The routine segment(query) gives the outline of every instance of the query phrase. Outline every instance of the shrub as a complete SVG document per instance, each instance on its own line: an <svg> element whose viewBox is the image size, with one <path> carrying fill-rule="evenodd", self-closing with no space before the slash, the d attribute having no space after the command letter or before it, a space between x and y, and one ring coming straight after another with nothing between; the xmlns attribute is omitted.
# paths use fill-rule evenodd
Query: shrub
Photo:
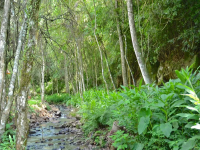
<svg viewBox="0 0 200 150"><path fill-rule="evenodd" d="M47 95L45 98L45 100L49 103L60 103L65 102L70 100L72 98L68 95L70 94L54 94L52 95Z"/></svg>
<svg viewBox="0 0 200 150"><path fill-rule="evenodd" d="M0 144L0 149L3 150L15 150L15 132L11 127L12 123L8 123L7 125L6 123L6 130L2 137L2 142Z"/></svg>
<svg viewBox="0 0 200 150"><path fill-rule="evenodd" d="M86 91L83 95L83 100L77 96L71 98L72 102L80 107L79 113L82 115L82 119L85 123L83 127L86 134L90 133L90 132L102 127L112 127L112 124L116 119L119 123L119 125L125 127L126 132L119 131L114 135L112 137L114 141L113 145L119 149L143 149L159 149L188 150L193 148L198 150L200 145L197 141L200 139L199 133L200 133L199 121L200 115L200 104L199 100L200 92L200 71L193 72L187 67L186 70L176 71L178 79L172 80L166 83L161 87L159 87L153 84L149 85L142 85L142 80L139 85L139 86L132 89L125 87L117 92L110 92L109 95L103 90L92 90Z"/></svg>

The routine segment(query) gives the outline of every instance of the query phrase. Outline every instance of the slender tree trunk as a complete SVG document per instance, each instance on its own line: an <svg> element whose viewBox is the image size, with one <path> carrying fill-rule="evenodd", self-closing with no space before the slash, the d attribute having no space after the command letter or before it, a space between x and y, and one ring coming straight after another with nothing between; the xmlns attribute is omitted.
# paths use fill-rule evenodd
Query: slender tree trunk
<svg viewBox="0 0 200 150"><path fill-rule="evenodd" d="M98 47L100 55L101 60L102 74L103 78L107 91L108 94L109 92L108 85L104 75L103 59L103 56L101 48L99 44L98 39L96 35L97 22L96 21L96 11L95 4L94 0L93 1L95 12L95 21L94 34Z"/></svg>
<svg viewBox="0 0 200 150"><path fill-rule="evenodd" d="M109 74L113 87L114 90L116 90L116 87L114 82L113 79L110 69L107 58L107 55L105 49L104 52L106 63L108 70Z"/></svg>
<svg viewBox="0 0 200 150"><path fill-rule="evenodd" d="M124 35L125 41L125 59L129 68L132 79L134 87L135 86L136 86L134 78L133 73L128 61L127 56L127 46L126 35Z"/></svg>
<svg viewBox="0 0 200 150"><path fill-rule="evenodd" d="M44 50L42 46L41 46L42 60L41 75L42 79L41 80L41 100L44 105L45 101L45 65Z"/></svg>
<svg viewBox="0 0 200 150"><path fill-rule="evenodd" d="M18 43L17 50L16 52L14 64L13 71L10 83L8 96L8 100L7 104L5 108L2 112L1 114L0 127L0 138L3 133L4 133L5 129L6 122L8 118L10 111L11 106L13 102L13 97L15 84L18 67L18 64L21 50L22 48L22 44L24 41L26 33L27 27L27 16L26 12L24 18L20 33Z"/></svg>
<svg viewBox="0 0 200 150"><path fill-rule="evenodd" d="M66 52L65 54L64 52L64 62L65 76L65 81L66 93L70 94L69 87L69 83L68 70L67 56Z"/></svg>
<svg viewBox="0 0 200 150"><path fill-rule="evenodd" d="M54 79L52 79L52 94L54 94Z"/></svg>
<svg viewBox="0 0 200 150"><path fill-rule="evenodd" d="M79 66L80 78L80 82L83 82L81 83L82 87L82 90L84 93L85 89L85 85L84 80L83 69L82 54L80 50L81 49L80 46L80 39L74 39L76 40L77 48L77 54L78 60L79 64L78 62Z"/></svg>
<svg viewBox="0 0 200 150"><path fill-rule="evenodd" d="M95 64L95 81L96 85L95 83L97 89L98 86L98 79L97 70L97 66Z"/></svg>
<svg viewBox="0 0 200 150"><path fill-rule="evenodd" d="M2 18L0 34L0 102L1 104L1 99L3 90L4 86L3 88L5 77L5 56L6 46L7 32L9 19L10 11L10 7L11 5L10 0L5 0L4 5L4 13ZM0 137L1 135L1 130L0 132ZM1 115L0 118L1 120Z"/></svg>
<svg viewBox="0 0 200 150"><path fill-rule="evenodd" d="M150 74L149 74L145 64L144 57L143 59L142 53L139 46L137 39L137 37L135 27L134 18L133 9L133 5L132 0L127 0L127 7L128 13L129 23L130 31L132 40L133 48L134 46L135 55L136 55L139 66L144 80L145 82L145 84L150 84L151 82Z"/></svg>
<svg viewBox="0 0 200 150"><path fill-rule="evenodd" d="M59 93L58 80L56 77L57 85L57 89L56 87L57 91L57 95Z"/></svg>
<svg viewBox="0 0 200 150"><path fill-rule="evenodd" d="M115 6L116 10L117 14L116 12L117 16L116 19L117 23L117 27L119 39L120 49L121 56L121 60L122 72L123 84L124 86L128 86L127 79L126 67L125 60L124 50L123 43L122 33L120 25L119 17L119 13L117 12L118 6L118 0L115 0Z"/></svg>

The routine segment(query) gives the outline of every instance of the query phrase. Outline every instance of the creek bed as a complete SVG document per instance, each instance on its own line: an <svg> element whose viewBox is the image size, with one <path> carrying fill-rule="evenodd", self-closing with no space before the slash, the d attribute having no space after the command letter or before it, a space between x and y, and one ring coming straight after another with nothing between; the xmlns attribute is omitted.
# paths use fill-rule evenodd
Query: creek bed
<svg viewBox="0 0 200 150"><path fill-rule="evenodd" d="M70 118L70 119L67 117L70 110L62 107L60 109L62 113L61 117L54 120L48 122L44 122L37 126L30 129L29 136L27 142L27 150L87 150L91 149L86 146L84 146L85 141L81 131L80 129L72 128L62 127L63 124L76 120L76 118Z"/></svg>

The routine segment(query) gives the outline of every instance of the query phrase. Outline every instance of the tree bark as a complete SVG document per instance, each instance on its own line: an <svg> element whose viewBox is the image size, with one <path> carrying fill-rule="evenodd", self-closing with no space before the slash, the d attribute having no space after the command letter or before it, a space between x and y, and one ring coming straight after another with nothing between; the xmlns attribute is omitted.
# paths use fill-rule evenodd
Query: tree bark
<svg viewBox="0 0 200 150"><path fill-rule="evenodd" d="M79 84L83 87L81 88L83 93L85 90L85 85L83 71L83 65L82 58L82 54L80 49L81 49L80 43L80 39L75 39L77 47L77 53L79 68L79 72L80 78L79 82L82 82Z"/></svg>
<svg viewBox="0 0 200 150"><path fill-rule="evenodd" d="M8 100L8 101L5 108L1 113L0 128L0 137L1 137L5 130L6 121L7 121L10 111L11 106L13 102L13 97L15 84L18 67L18 64L21 50L22 48L22 44L24 41L26 33L27 27L27 16L26 12L24 18L20 33L19 37L18 44L17 48L16 53L14 64L13 71L9 87Z"/></svg>
<svg viewBox="0 0 200 150"><path fill-rule="evenodd" d="M133 73L128 61L127 56L127 46L126 35L124 35L125 41L125 59L130 71L133 83L134 86L136 86L134 78Z"/></svg>
<svg viewBox="0 0 200 150"><path fill-rule="evenodd" d="M108 70L109 74L113 87L114 90L116 90L116 87L114 82L113 79L110 69L107 58L107 55L105 49L104 52L106 63Z"/></svg>
<svg viewBox="0 0 200 150"><path fill-rule="evenodd" d="M45 65L44 50L42 46L41 46L42 60L41 75L42 79L41 80L41 100L44 105L45 101Z"/></svg>
<svg viewBox="0 0 200 150"><path fill-rule="evenodd" d="M134 18L133 9L133 5L132 0L127 0L127 8L128 12L129 24L131 36L135 54L137 58L138 63L143 77L145 84L149 84L152 83L151 80L150 75L146 67L144 59L142 55L142 53L138 43L135 27Z"/></svg>
<svg viewBox="0 0 200 150"><path fill-rule="evenodd" d="M67 58L67 54L65 52L64 54L64 62L65 76L65 87L66 93L70 94L69 87L69 81L68 68Z"/></svg>
<svg viewBox="0 0 200 150"><path fill-rule="evenodd" d="M6 46L7 32L9 19L10 11L10 7L11 5L10 0L5 0L4 5L4 13L2 18L0 34L0 102L1 104L1 100L3 91L4 86L3 88L5 77L5 56ZM1 130L0 132L0 137L1 135ZM1 115L0 118L1 120Z"/></svg>
<svg viewBox="0 0 200 150"><path fill-rule="evenodd" d="M121 60L122 72L123 84L124 86L128 86L127 79L126 67L125 60L124 50L123 43L122 33L120 25L119 16L118 12L116 13L117 15L116 19L117 21L117 27L119 39L120 49L121 56ZM117 12L118 6L118 0L115 0L115 6Z"/></svg>
<svg viewBox="0 0 200 150"><path fill-rule="evenodd" d="M38 23L38 13L41 0L31 0L29 5L31 5L32 6L30 10L30 21L31 23L29 27L29 35L28 48L24 55L23 67L22 70L20 88L17 97L17 103L16 101L17 107L17 115L16 134L16 150L25 150L26 148L27 139L28 133L29 124L27 116L27 98L29 90L29 86L31 78L31 75L33 63L33 55L34 51L36 48L37 41Z"/></svg>

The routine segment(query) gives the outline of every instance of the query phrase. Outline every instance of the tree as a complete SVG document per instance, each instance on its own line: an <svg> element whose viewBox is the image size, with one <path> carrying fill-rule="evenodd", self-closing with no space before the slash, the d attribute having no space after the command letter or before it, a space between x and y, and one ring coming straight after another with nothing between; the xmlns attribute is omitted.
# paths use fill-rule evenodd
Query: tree
<svg viewBox="0 0 200 150"><path fill-rule="evenodd" d="M15 84L16 78L18 67L20 54L22 47L23 42L25 41L25 37L27 29L27 17L28 17L25 11L24 14L24 18L23 23L21 27L21 29L18 40L18 44L16 52L14 64L13 71L9 87L8 100L8 101L6 105L4 110L2 110L0 119L0 138L5 131L5 128L7 120L9 116L10 111L13 101L13 97Z"/></svg>
<svg viewBox="0 0 200 150"><path fill-rule="evenodd" d="M40 45L41 45L42 60L41 73L41 100L44 105L45 99L45 57L44 54L45 56L44 52L46 48L46 46L44 47L42 46L42 42Z"/></svg>
<svg viewBox="0 0 200 150"><path fill-rule="evenodd" d="M100 55L101 60L102 74L103 78L107 91L107 93L109 93L108 89L108 85L104 75L103 59L103 56L102 51L99 44L97 35L96 34L97 25L96 16L96 11L95 4L94 0L93 1L95 12L95 21L94 34L98 47Z"/></svg>
<svg viewBox="0 0 200 150"><path fill-rule="evenodd" d="M127 0L127 8L128 12L129 24L131 36L135 54L136 55L139 66L144 80L146 84L150 84L151 82L150 74L149 73L146 67L144 59L142 55L142 52L141 52L137 38L135 27L134 19L133 10L133 5L132 0Z"/></svg>
<svg viewBox="0 0 200 150"><path fill-rule="evenodd" d="M4 5L4 13L2 19L1 25L0 38L0 109L1 107L2 99L2 95L4 86L5 74L5 56L6 46L7 32L9 19L10 11L10 7L11 5L10 0L5 0ZM0 137L1 135L1 130L0 132ZM1 115L0 118L1 120Z"/></svg>
<svg viewBox="0 0 200 150"><path fill-rule="evenodd" d="M40 5L41 0L29 0L30 3L28 4L32 6L30 10L29 8L30 14L30 20L28 20L32 23L29 26L29 38L27 46L27 49L24 54L23 69L22 67L21 81L19 90L17 94L17 99L16 103L17 109L17 118L16 129L17 127L16 136L16 150L25 150L26 148L27 137L28 137L29 122L27 118L27 112L28 114L27 105L27 101L29 89L29 85L31 78L31 74L33 63L33 56L35 48L36 48L37 42L38 36L37 38L38 32L38 13Z"/></svg>
<svg viewBox="0 0 200 150"><path fill-rule="evenodd" d="M117 17L116 15L117 24L117 28L119 39L120 50L121 56L121 60L122 72L123 84L124 86L128 86L127 79L126 66L125 62L124 47L122 33L120 25L118 10L119 9L118 6L118 0L115 0L115 5L116 11Z"/></svg>

